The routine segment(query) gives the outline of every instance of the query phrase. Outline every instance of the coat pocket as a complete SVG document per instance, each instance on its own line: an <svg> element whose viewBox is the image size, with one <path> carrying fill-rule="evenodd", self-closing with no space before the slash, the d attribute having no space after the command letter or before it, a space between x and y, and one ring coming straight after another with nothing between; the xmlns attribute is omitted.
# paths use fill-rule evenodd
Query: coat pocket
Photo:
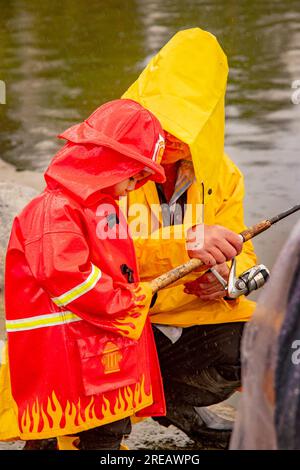
<svg viewBox="0 0 300 470"><path fill-rule="evenodd" d="M82 378L85 396L95 395L109 391L115 390L128 385L134 384L138 382L138 369L137 365L138 357L138 342L126 338L108 335L100 336L96 335L83 338L77 339L77 343L80 357Z"/></svg>

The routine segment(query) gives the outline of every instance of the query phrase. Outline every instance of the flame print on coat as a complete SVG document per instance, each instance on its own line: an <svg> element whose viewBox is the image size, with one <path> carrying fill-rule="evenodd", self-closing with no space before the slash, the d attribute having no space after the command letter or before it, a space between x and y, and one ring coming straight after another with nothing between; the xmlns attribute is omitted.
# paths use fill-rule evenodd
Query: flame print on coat
<svg viewBox="0 0 300 470"><path fill-rule="evenodd" d="M101 396L80 400L76 403L68 401L63 405L58 399L54 391L47 401L47 404L43 406L37 399L33 402L31 407L28 405L22 414L20 421L20 434L23 439L46 437L53 437L53 430L63 430L67 433L69 429L83 430L95 427L121 419L131 414L146 404L150 404L152 400L152 394L150 390L147 395L145 388L145 381L143 377L142 380L133 387L128 386L116 393L114 399L110 396L106 397L104 393Z"/></svg>
<svg viewBox="0 0 300 470"><path fill-rule="evenodd" d="M15 438L30 439L48 438L82 431L133 415L144 416L163 415L165 408L159 366L148 312L152 294L149 284L140 282L133 243L129 235L126 221L116 201L105 193L105 188L131 177L144 169L148 161L152 178L163 181L164 171L152 158L163 133L159 123L152 114L131 100L118 100L101 106L85 123L73 127L61 136L69 140L52 161L45 175L47 186L44 192L27 205L14 222L6 258L6 326L8 335L9 375L1 377L6 398L11 384L11 403L10 412L0 398L0 436L2 440ZM100 239L97 234L98 223L105 227L107 237ZM126 274L129 270L131 274L130 284Z"/></svg>

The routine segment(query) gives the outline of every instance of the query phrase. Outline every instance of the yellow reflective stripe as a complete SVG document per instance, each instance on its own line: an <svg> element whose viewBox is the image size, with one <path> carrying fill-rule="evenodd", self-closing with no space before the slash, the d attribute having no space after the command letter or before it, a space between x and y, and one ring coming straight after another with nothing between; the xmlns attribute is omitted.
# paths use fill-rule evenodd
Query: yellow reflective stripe
<svg viewBox="0 0 300 470"><path fill-rule="evenodd" d="M59 312L20 319L14 320L6 320L6 329L8 333L12 332L29 330L46 327L53 326L61 325L67 323L81 321L81 318L69 311L62 311L64 312Z"/></svg>
<svg viewBox="0 0 300 470"><path fill-rule="evenodd" d="M92 269L91 273L86 280L82 283L61 295L57 297L52 298L52 300L56 305L60 306L64 306L68 304L86 293L92 289L96 284L102 275L101 271L99 268L92 264Z"/></svg>

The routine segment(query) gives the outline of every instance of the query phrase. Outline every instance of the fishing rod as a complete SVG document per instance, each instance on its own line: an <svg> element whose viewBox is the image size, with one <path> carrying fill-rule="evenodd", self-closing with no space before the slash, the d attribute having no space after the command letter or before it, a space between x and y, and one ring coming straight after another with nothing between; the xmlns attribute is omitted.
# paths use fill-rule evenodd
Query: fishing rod
<svg viewBox="0 0 300 470"><path fill-rule="evenodd" d="M155 293L180 279L204 264L200 259L192 258L189 261L161 275L150 282L153 293ZM267 230L273 225L294 213L300 210L300 205L296 205L288 210L277 215L269 219L264 220L246 229L239 234L242 237L243 243L253 238L263 232ZM236 271L234 261L232 267L232 272ZM268 276L268 271L265 276L265 281ZM222 283L221 279L218 280Z"/></svg>

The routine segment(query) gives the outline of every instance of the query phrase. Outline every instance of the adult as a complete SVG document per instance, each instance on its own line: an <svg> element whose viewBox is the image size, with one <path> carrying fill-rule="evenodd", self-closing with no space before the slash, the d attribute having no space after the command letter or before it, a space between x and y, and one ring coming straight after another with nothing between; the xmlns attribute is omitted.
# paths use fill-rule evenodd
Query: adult
<svg viewBox="0 0 300 470"><path fill-rule="evenodd" d="M244 183L242 173L224 152L224 101L228 69L226 57L214 35L197 28L178 32L148 64L137 80L122 97L139 102L159 119L166 134L166 147L162 162L168 180L163 184L148 183L128 196L128 220L132 228L137 228L136 217L138 209L143 215L139 229L140 233L133 233L142 280L150 280L193 257L201 259L208 267L213 265L224 278L228 278L229 267L226 262L238 254L237 263L238 274L255 264L256 259L251 242L242 245L237 233L244 229L243 210ZM243 297L233 301L226 299L226 291L211 273L202 274L198 272L186 278L180 283L160 291L155 304L150 312L161 366L167 403L167 416L159 421L165 424L173 423L194 439L200 439L218 436L226 440L228 436L208 428L202 418L198 408L217 403L229 397L240 386L240 342L245 322L250 318L255 304Z"/></svg>

